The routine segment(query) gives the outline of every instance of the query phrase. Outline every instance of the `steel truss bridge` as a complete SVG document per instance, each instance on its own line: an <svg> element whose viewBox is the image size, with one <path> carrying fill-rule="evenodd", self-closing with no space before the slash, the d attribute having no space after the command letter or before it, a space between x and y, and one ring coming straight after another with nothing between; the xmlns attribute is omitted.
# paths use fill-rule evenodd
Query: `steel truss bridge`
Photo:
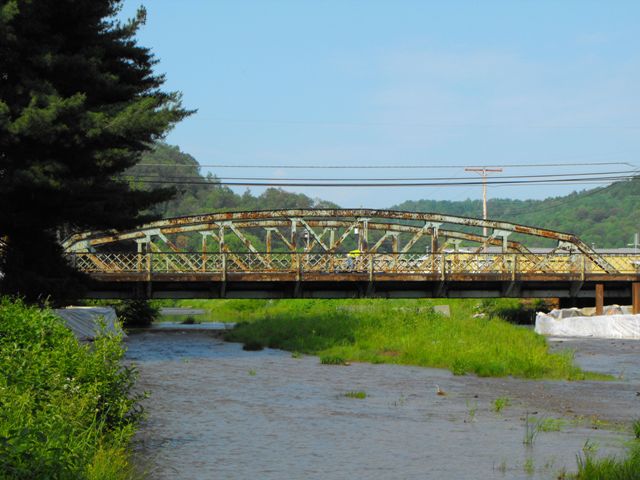
<svg viewBox="0 0 640 480"><path fill-rule="evenodd" d="M593 298L602 303L605 285L607 298L636 299L640 294L640 255L598 253L574 235L514 223L431 213L362 209L294 209L286 210L216 213L168 219L150 223L126 232L88 232L70 237L63 244L70 263L91 277L90 296L104 298L146 297L151 298L308 298L365 297L550 297ZM528 237L544 238L551 247L543 251L526 248L524 240ZM348 255L355 248L361 254Z"/></svg>

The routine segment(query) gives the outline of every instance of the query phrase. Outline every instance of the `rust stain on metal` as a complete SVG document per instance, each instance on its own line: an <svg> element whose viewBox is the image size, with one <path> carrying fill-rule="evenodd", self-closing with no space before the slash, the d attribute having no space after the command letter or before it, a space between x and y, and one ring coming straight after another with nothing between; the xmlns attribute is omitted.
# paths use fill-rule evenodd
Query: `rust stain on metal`
<svg viewBox="0 0 640 480"><path fill-rule="evenodd" d="M371 240L376 250L389 232L413 235L401 252L409 255L412 246L424 235L434 235L434 229L418 225L430 222L451 226L486 228L555 240L572 246L594 269L610 275L624 273L574 235L515 223L432 213L394 211L369 209L284 209L246 212L226 212L173 218L150 223L128 232L87 232L74 235L62 243L68 253L81 253L100 249L156 236L195 232L213 232L219 230L223 222L229 224L229 229L254 256L258 266L234 257L246 272L256 268L263 270L274 265L276 252L269 250L273 255L267 260L261 254L253 241L257 229L275 228L274 232L292 254L296 249L298 232L291 227L298 223L306 228L310 237L305 253L314 254L314 247L334 254L360 224L360 219L367 219L367 231L385 232L378 242ZM438 236L445 239L455 239L482 245L502 246L503 242L501 238L445 228L438 228ZM544 254L534 254L519 242L509 241L504 243L510 253L525 254L525 270L533 265L542 270L553 270ZM85 260L84 271L122 272L128 270L127 261L119 259L92 261L88 256ZM326 231L319 232L315 229L331 229L339 238L328 246L322 242ZM466 259L469 267L483 262L479 248L476 259ZM391 267L380 261L380 271L384 272L397 267L397 259ZM182 263L195 266L195 260L185 257ZM396 237L392 237L392 245L396 248L401 248ZM282 231L291 231L291 240L287 240ZM291 267L299 261L297 256L290 259ZM166 243L179 254L189 252L178 252L170 241ZM336 257L330 262L340 264L340 257ZM197 267L202 271L207 270L204 264ZM242 232L252 230L252 237ZM368 242L362 242L364 252Z"/></svg>

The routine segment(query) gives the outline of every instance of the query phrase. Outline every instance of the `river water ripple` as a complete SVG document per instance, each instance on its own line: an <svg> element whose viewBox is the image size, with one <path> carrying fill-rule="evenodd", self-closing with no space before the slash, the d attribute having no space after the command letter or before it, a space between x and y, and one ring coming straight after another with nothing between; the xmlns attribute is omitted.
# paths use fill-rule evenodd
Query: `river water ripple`
<svg viewBox="0 0 640 480"><path fill-rule="evenodd" d="M136 459L151 479L506 479L556 478L561 468L575 469L575 459L587 439L603 454L620 452L630 433L610 429L581 416L597 415L606 420L629 422L638 411L639 343L602 340L563 342L577 349L580 363L593 370L623 375L617 382L536 382L511 379L481 379L473 376L455 377L445 370L389 365L354 364L346 367L320 365L317 357L292 358L289 352L267 349L260 352L244 352L239 344L225 343L206 331L164 331L133 334L128 338L128 359L140 369L139 387L152 395L145 403L148 417L136 439ZM564 418L559 431L539 432L532 447L523 444L526 413L536 411L535 418ZM512 404L498 414L492 409L495 398L509 396ZM345 392L365 391L366 399L346 398ZM438 396L436 385L447 394Z"/></svg>

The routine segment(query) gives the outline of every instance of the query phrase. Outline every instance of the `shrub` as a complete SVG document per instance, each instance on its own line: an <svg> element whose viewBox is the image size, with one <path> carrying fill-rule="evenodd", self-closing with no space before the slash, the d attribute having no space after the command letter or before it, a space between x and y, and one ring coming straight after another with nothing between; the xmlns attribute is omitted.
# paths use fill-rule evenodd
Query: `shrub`
<svg viewBox="0 0 640 480"><path fill-rule="evenodd" d="M116 311L119 319L125 327L148 327L156 320L159 314L159 308L148 300L138 299L134 300L126 300L121 303L116 305Z"/></svg>
<svg viewBox="0 0 640 480"><path fill-rule="evenodd" d="M110 334L99 336L92 345L80 344L59 318L49 311L25 306L22 302L0 299L0 478L16 479L47 478L102 478L107 479L124 478L128 471L126 449L141 413L137 397L130 394L135 378L135 371L120 364L124 353L118 336Z"/></svg>

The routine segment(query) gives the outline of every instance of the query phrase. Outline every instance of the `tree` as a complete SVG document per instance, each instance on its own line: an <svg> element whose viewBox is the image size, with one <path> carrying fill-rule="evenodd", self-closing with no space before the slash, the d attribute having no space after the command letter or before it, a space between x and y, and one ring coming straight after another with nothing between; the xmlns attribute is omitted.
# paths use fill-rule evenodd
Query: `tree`
<svg viewBox="0 0 640 480"><path fill-rule="evenodd" d="M139 212L171 197L173 190L164 188L151 191L135 190L120 174L138 162L141 154L180 120L191 113L183 108L179 93L162 91L164 77L153 72L156 60L150 50L137 44L135 34L145 20L145 9L140 7L135 18L123 23L116 19L122 0L0 0L0 237L6 244L1 267L3 274L0 291L20 294L31 300L43 295L63 298L73 283L74 275L62 257L59 237L69 232L90 229L128 228L152 218Z"/></svg>

